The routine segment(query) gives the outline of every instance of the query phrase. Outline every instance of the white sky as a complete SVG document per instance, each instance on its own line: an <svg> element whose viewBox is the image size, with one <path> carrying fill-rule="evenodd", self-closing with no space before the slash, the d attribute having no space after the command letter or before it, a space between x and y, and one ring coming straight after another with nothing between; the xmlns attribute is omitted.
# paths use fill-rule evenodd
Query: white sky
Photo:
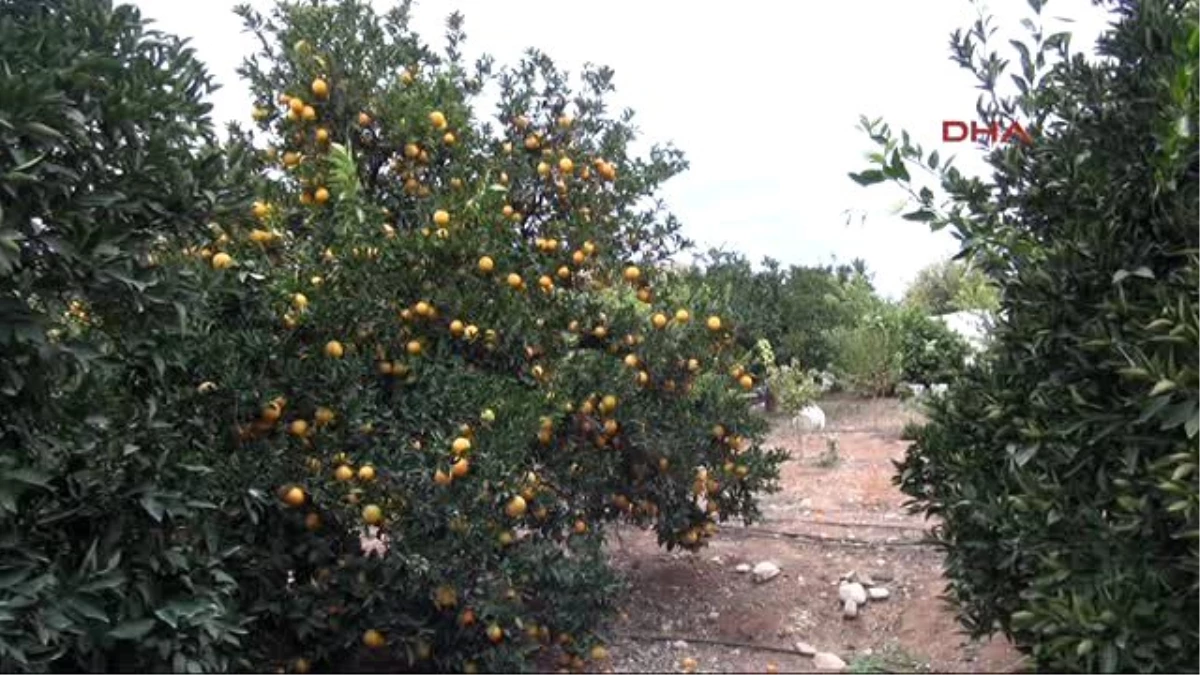
<svg viewBox="0 0 1200 675"><path fill-rule="evenodd" d="M411 23L426 43L441 51L445 18L456 9L465 15L467 59L489 52L500 65L515 63L527 47L538 47L574 76L586 61L614 68L616 89L611 110L631 107L646 142L674 142L690 161L690 170L666 183L663 196L699 249L715 246L742 251L756 264L767 254L786 264L814 264L862 257L881 291L896 298L920 268L956 251L956 241L947 233L931 234L924 225L903 221L893 212L903 193L884 185L861 189L845 175L868 167L864 155L873 145L856 127L860 114L883 118L944 156L956 154L959 169L976 173L984 167L974 146L941 142L942 119L974 119L974 78L949 60L949 34L970 24L976 11L967 0L791 2L744 0L736 4L627 0L581 3L558 0L417 0ZM255 45L233 12L234 0L135 0L145 16L157 20L156 27L189 38L222 87L213 98L218 123L236 119L248 126L252 100L234 70ZM1074 48L1088 51L1108 19L1087 0L1052 0L1042 14L1048 30L1072 30ZM1000 47L1008 36L1025 37L1018 20L1031 14L1023 0L992 0ZM865 224L846 225L845 210L866 214ZM265 12L271 0L250 0L251 5ZM1073 25L1056 22L1051 17L1070 17ZM386 0L372 0L377 8L389 6Z"/></svg>

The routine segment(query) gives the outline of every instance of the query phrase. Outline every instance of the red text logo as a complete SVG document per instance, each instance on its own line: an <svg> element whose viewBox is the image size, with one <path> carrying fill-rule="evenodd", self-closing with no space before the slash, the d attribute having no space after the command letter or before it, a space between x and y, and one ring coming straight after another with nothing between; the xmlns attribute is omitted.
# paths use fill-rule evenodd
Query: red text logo
<svg viewBox="0 0 1200 675"><path fill-rule="evenodd" d="M968 140L975 142L985 138L990 143L1001 142L1005 143L1010 142L1015 138L1027 144L1032 143L1032 136L1015 120L1006 128L999 123L983 124L974 121L942 120L942 138L944 142L960 142Z"/></svg>

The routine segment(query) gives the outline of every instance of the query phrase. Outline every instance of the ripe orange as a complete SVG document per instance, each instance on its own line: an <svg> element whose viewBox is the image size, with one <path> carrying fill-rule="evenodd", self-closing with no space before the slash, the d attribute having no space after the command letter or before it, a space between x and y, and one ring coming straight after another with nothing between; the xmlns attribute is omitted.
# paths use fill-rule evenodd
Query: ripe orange
<svg viewBox="0 0 1200 675"><path fill-rule="evenodd" d="M641 273L638 267L632 265L625 268L623 274L626 281L635 282L640 278Z"/></svg>
<svg viewBox="0 0 1200 675"><path fill-rule="evenodd" d="M470 466L469 461L465 458L460 458L451 465L451 475L455 478L462 478L468 474Z"/></svg>
<svg viewBox="0 0 1200 675"><path fill-rule="evenodd" d="M465 327L462 321L455 319L449 325L449 332L455 337L460 337L464 334Z"/></svg>
<svg viewBox="0 0 1200 675"><path fill-rule="evenodd" d="M450 132L446 132L443 137L443 143L448 146L453 146L456 142L456 138L454 134Z"/></svg>
<svg viewBox="0 0 1200 675"><path fill-rule="evenodd" d="M544 162L539 162L537 166L537 172L540 176L545 177L549 175L551 171L550 165Z"/></svg>
<svg viewBox="0 0 1200 675"><path fill-rule="evenodd" d="M686 657L680 660L680 666L684 673L694 673L698 666L698 661L694 658L690 657Z"/></svg>
<svg viewBox="0 0 1200 675"><path fill-rule="evenodd" d="M414 76L411 70L406 68L401 71L400 76L401 83L406 85L411 84L414 80Z"/></svg>
<svg viewBox="0 0 1200 675"><path fill-rule="evenodd" d="M519 289L523 283L522 279L520 275L515 273L510 273L507 277L506 281L509 286L514 289Z"/></svg>
<svg viewBox="0 0 1200 675"><path fill-rule="evenodd" d="M573 124L573 119L571 115L563 114L557 119L557 123L560 128L565 129L569 128Z"/></svg>
<svg viewBox="0 0 1200 675"><path fill-rule="evenodd" d="M493 623L487 627L486 632L488 639L494 644L500 643L504 638L504 630L497 624Z"/></svg>
<svg viewBox="0 0 1200 675"><path fill-rule="evenodd" d="M452 479L451 475L440 469L434 471L434 477L433 477L435 484L443 486L451 484Z"/></svg>
<svg viewBox="0 0 1200 675"><path fill-rule="evenodd" d="M572 262L578 266L583 264L586 259L586 255L582 251L576 250L572 255Z"/></svg>
<svg viewBox="0 0 1200 675"><path fill-rule="evenodd" d="M347 465L343 464L336 469L334 473L335 479L342 482L350 481L354 475L354 471Z"/></svg>
<svg viewBox="0 0 1200 675"><path fill-rule="evenodd" d="M301 117L306 121L311 121L315 120L317 116L316 112L314 108L306 105L302 108Z"/></svg>
<svg viewBox="0 0 1200 675"><path fill-rule="evenodd" d="M365 646L371 649L377 649L386 645L386 637L376 629L370 629L365 631L362 638Z"/></svg>
<svg viewBox="0 0 1200 675"><path fill-rule="evenodd" d="M662 329L666 327L668 323L668 319L663 313L657 313L652 316L652 323L656 329Z"/></svg>
<svg viewBox="0 0 1200 675"><path fill-rule="evenodd" d="M322 99L327 98L329 91L328 84L323 79L317 78L311 83L311 91L317 98Z"/></svg>
<svg viewBox="0 0 1200 675"><path fill-rule="evenodd" d="M294 485L284 493L284 502L291 507L297 508L303 505L306 500L306 495L303 489Z"/></svg>
<svg viewBox="0 0 1200 675"><path fill-rule="evenodd" d="M314 194L314 199L317 204L324 204L328 202L330 198L330 192L324 187L319 187Z"/></svg>
<svg viewBox="0 0 1200 675"><path fill-rule="evenodd" d="M514 543L515 539L511 531L506 530L500 533L497 538L498 543L503 547L507 547Z"/></svg>
<svg viewBox="0 0 1200 675"><path fill-rule="evenodd" d="M475 624L476 620L476 615L473 609L466 607L460 615L459 622L462 627L468 627Z"/></svg>
<svg viewBox="0 0 1200 675"><path fill-rule="evenodd" d="M322 128L318 128L315 133L315 138L316 142L320 144L324 144L328 142L330 138L329 130Z"/></svg>
<svg viewBox="0 0 1200 675"><path fill-rule="evenodd" d="M469 439L460 436L453 440L451 447L453 454L460 457L466 453L471 449L471 443Z"/></svg>
<svg viewBox="0 0 1200 675"><path fill-rule="evenodd" d="M381 508L373 503L363 508L362 513L362 517L364 522L369 525L378 525L383 519L383 514Z"/></svg>
<svg viewBox="0 0 1200 675"><path fill-rule="evenodd" d="M573 161L569 157L564 157L559 160L558 165L561 172L565 174L572 174L574 167Z"/></svg>
<svg viewBox="0 0 1200 675"><path fill-rule="evenodd" d="M376 477L377 473L374 467L370 465L363 465L358 472L358 477L361 481L368 482L373 481Z"/></svg>
<svg viewBox="0 0 1200 675"><path fill-rule="evenodd" d="M329 424L334 420L335 416L334 412L330 409L326 407L318 407L314 415L314 419L317 425L322 426Z"/></svg>
<svg viewBox="0 0 1200 675"><path fill-rule="evenodd" d="M584 520L580 519L576 520L573 526L573 531L577 534L581 535L587 532L588 528L587 524Z"/></svg>
<svg viewBox="0 0 1200 675"><path fill-rule="evenodd" d="M505 510L507 515L512 518L519 518L525 515L527 508L526 500L522 496L517 495L510 500L506 506Z"/></svg>
<svg viewBox="0 0 1200 675"><path fill-rule="evenodd" d="M675 314L675 320L679 323L686 323L690 321L690 313L685 309L678 309Z"/></svg>
<svg viewBox="0 0 1200 675"><path fill-rule="evenodd" d="M305 518L305 527L310 531L315 531L320 528L321 522L319 515L316 513L308 513Z"/></svg>
<svg viewBox="0 0 1200 675"><path fill-rule="evenodd" d="M447 125L447 121L445 115L439 111L434 111L428 114L429 120L436 130L443 130Z"/></svg>
<svg viewBox="0 0 1200 675"><path fill-rule="evenodd" d="M540 146L540 138L535 134L526 137L524 143L526 149L531 150L537 150Z"/></svg>
<svg viewBox="0 0 1200 675"><path fill-rule="evenodd" d="M290 423L288 431L293 436L298 437L302 437L308 432L308 424L306 420L302 419L295 419Z"/></svg>
<svg viewBox="0 0 1200 675"><path fill-rule="evenodd" d="M433 215L433 223L438 226L441 227L448 225L450 221L450 216L448 212L444 210L438 210Z"/></svg>
<svg viewBox="0 0 1200 675"><path fill-rule="evenodd" d="M409 355L413 356L417 356L421 354L422 350L422 346L420 342L416 340L411 340L406 345L406 351Z"/></svg>
<svg viewBox="0 0 1200 675"><path fill-rule="evenodd" d="M262 420L268 423L273 423L278 420L282 413L281 406L273 402L263 407L260 416Z"/></svg>
<svg viewBox="0 0 1200 675"><path fill-rule="evenodd" d="M617 398L612 395L605 395L602 399L599 406L602 413L610 413L615 410L618 404Z"/></svg>
<svg viewBox="0 0 1200 675"><path fill-rule="evenodd" d="M360 112L357 117L357 121L359 125L365 127L370 125L372 121L371 116L364 112Z"/></svg>
<svg viewBox="0 0 1200 675"><path fill-rule="evenodd" d="M597 249L596 244L589 240L584 242L582 248L584 253L589 256L594 255Z"/></svg>
<svg viewBox="0 0 1200 675"><path fill-rule="evenodd" d="M303 311L308 305L308 299L303 293L297 293L292 296L291 303L294 308Z"/></svg>
<svg viewBox="0 0 1200 675"><path fill-rule="evenodd" d="M333 340L328 342L327 342L324 348L324 352L329 358L340 359L344 354L344 347L339 341Z"/></svg>
<svg viewBox="0 0 1200 675"><path fill-rule="evenodd" d="M634 354L627 354L624 359L624 363L627 367L634 368L638 366L639 362L638 357Z"/></svg>
<svg viewBox="0 0 1200 675"><path fill-rule="evenodd" d="M211 263L212 267L217 270L223 270L232 266L234 261L232 257L227 253L221 252L212 256Z"/></svg>
<svg viewBox="0 0 1200 675"><path fill-rule="evenodd" d="M718 424L713 426L712 431L713 436L719 439L724 438L727 432L723 425Z"/></svg>
<svg viewBox="0 0 1200 675"><path fill-rule="evenodd" d="M754 383L753 378L748 374L743 374L738 380L740 386L745 390L749 391L753 387Z"/></svg>
<svg viewBox="0 0 1200 675"><path fill-rule="evenodd" d="M293 97L288 102L289 109L294 113L298 115L301 114L306 105L300 97Z"/></svg>
<svg viewBox="0 0 1200 675"><path fill-rule="evenodd" d="M722 325L720 318L716 316L710 316L706 321L706 325L709 330L715 332L720 330Z"/></svg>
<svg viewBox="0 0 1200 675"><path fill-rule="evenodd" d="M288 151L283 154L282 159L283 165L290 168L297 166L302 158L299 153L292 151ZM257 209L257 206L262 205L265 209L265 205L260 202L256 204L256 209L255 213L256 217L262 217L266 214L259 215L261 211Z"/></svg>
<svg viewBox="0 0 1200 675"><path fill-rule="evenodd" d="M492 258L488 256L482 256L478 262L478 267L479 271L486 274L491 272L494 270L495 264Z"/></svg>

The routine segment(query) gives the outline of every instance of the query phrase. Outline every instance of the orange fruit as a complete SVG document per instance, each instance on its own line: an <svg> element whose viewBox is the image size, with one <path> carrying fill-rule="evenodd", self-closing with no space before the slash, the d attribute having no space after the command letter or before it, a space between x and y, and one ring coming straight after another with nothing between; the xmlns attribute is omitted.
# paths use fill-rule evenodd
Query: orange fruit
<svg viewBox="0 0 1200 675"><path fill-rule="evenodd" d="M285 492L283 499L286 504L292 507L300 507L306 502L306 495L304 490L299 487L294 486Z"/></svg>
<svg viewBox="0 0 1200 675"><path fill-rule="evenodd" d="M291 423L288 430L290 434L296 437L302 437L308 432L308 424L306 420L302 419L294 419Z"/></svg>
<svg viewBox="0 0 1200 675"><path fill-rule="evenodd" d="M526 500L522 496L518 495L513 497L506 506L505 510L507 515L512 518L519 518L525 515L527 508Z"/></svg>
<svg viewBox="0 0 1200 675"><path fill-rule="evenodd" d="M489 273L493 271L495 266L493 259L488 256L482 256L478 262L478 269L484 273Z"/></svg>
<svg viewBox="0 0 1200 675"><path fill-rule="evenodd" d="M753 388L754 382L751 376L747 374L743 374L738 380L739 384L744 390L749 390Z"/></svg>
<svg viewBox="0 0 1200 675"><path fill-rule="evenodd" d="M362 511L362 517L364 522L369 525L378 525L383 519L383 514L381 508L373 503L364 507Z"/></svg>
<svg viewBox="0 0 1200 675"><path fill-rule="evenodd" d="M335 479L342 482L348 481L352 479L354 475L354 471L347 465L343 464L336 469L334 473Z"/></svg>
<svg viewBox="0 0 1200 675"><path fill-rule="evenodd" d="M305 527L310 531L315 531L320 528L321 523L320 516L316 513L308 513L305 518Z"/></svg>
<svg viewBox="0 0 1200 675"><path fill-rule="evenodd" d="M486 630L487 637L493 644L497 644L504 640L504 630L497 624L493 623L488 626Z"/></svg>
<svg viewBox="0 0 1200 675"><path fill-rule="evenodd" d="M434 471L434 477L433 477L435 484L444 486L450 484L452 480L451 475L440 469Z"/></svg>
<svg viewBox="0 0 1200 675"><path fill-rule="evenodd" d="M301 118L307 121L311 121L315 120L317 116L316 112L314 108L307 105L303 107L301 114Z"/></svg>
<svg viewBox="0 0 1200 675"><path fill-rule="evenodd" d="M651 321L655 328L662 329L666 327L668 323L668 318L664 314L660 313L655 313L652 317Z"/></svg>
<svg viewBox="0 0 1200 675"><path fill-rule="evenodd" d="M433 215L432 219L434 224L440 227L447 225L450 221L450 216L448 212L444 210L438 210Z"/></svg>
<svg viewBox="0 0 1200 675"><path fill-rule="evenodd" d="M443 135L443 143L448 146L451 146L455 144L457 139L453 133L448 132Z"/></svg>
<svg viewBox="0 0 1200 675"><path fill-rule="evenodd" d="M311 85L311 92L318 98L323 99L327 97L329 92L328 84L322 78L316 78Z"/></svg>
<svg viewBox="0 0 1200 675"><path fill-rule="evenodd" d="M690 319L690 313L685 309L678 309L675 314L675 320L679 323L687 323Z"/></svg>
<svg viewBox="0 0 1200 675"><path fill-rule="evenodd" d="M428 114L429 120L435 129L442 130L447 126L447 121L445 115L439 111L434 111Z"/></svg>
<svg viewBox="0 0 1200 675"><path fill-rule="evenodd" d="M456 437L452 443L451 447L453 454L460 457L471 449L471 444L470 440L464 437Z"/></svg>
<svg viewBox="0 0 1200 675"><path fill-rule="evenodd" d="M333 340L328 342L327 342L324 348L324 352L329 358L340 359L344 354L344 347L339 341Z"/></svg>
<svg viewBox="0 0 1200 675"><path fill-rule="evenodd" d="M599 408L600 407L601 412L608 413L612 412L617 407L618 403L617 398L612 395L605 395L601 400Z"/></svg>
<svg viewBox="0 0 1200 675"><path fill-rule="evenodd" d="M569 174L573 172L574 165L571 159L567 157L563 157L558 161L558 166L561 172L565 174Z"/></svg>
<svg viewBox="0 0 1200 675"><path fill-rule="evenodd" d="M465 327L462 321L456 319L450 322L449 329L450 333L455 337L460 337L464 334Z"/></svg>
<svg viewBox="0 0 1200 675"><path fill-rule="evenodd" d="M324 204L328 202L330 198L330 192L324 187L319 187L314 194L314 201L319 204Z"/></svg>
<svg viewBox="0 0 1200 675"><path fill-rule="evenodd" d="M221 252L212 256L211 265L215 270L223 270L232 266L234 261L232 257L227 253Z"/></svg>
<svg viewBox="0 0 1200 675"><path fill-rule="evenodd" d="M476 620L476 616L474 610L470 608L466 608L460 615L459 622L462 627L468 627L475 624Z"/></svg>
<svg viewBox="0 0 1200 675"><path fill-rule="evenodd" d="M523 283L520 275L515 273L510 273L507 277L506 281L509 286L514 289L519 289Z"/></svg>
<svg viewBox="0 0 1200 675"><path fill-rule="evenodd" d="M370 465L363 465L358 472L358 478L362 481L366 482L373 481L376 477L377 473L374 467Z"/></svg>
<svg viewBox="0 0 1200 675"><path fill-rule="evenodd" d="M583 534L587 532L588 528L587 523L581 519L580 520L576 520L573 526L573 531L577 534Z"/></svg>
<svg viewBox="0 0 1200 675"><path fill-rule="evenodd" d="M465 458L460 458L451 465L451 475L455 478L462 478L468 474L470 466L469 461Z"/></svg>
<svg viewBox="0 0 1200 675"><path fill-rule="evenodd" d="M306 105L300 97L293 97L288 102L289 109L294 113L298 115L301 114Z"/></svg>
<svg viewBox="0 0 1200 675"><path fill-rule="evenodd" d="M362 639L365 646L371 649L377 649L383 647L386 643L386 637L379 631L374 629L370 629L365 631Z"/></svg>
<svg viewBox="0 0 1200 675"><path fill-rule="evenodd" d="M609 655L605 647L601 645L596 645L591 649L590 654L593 661L603 661L607 659Z"/></svg>
<svg viewBox="0 0 1200 675"><path fill-rule="evenodd" d="M641 273L639 268L631 265L625 268L623 272L623 276L626 281L635 282L640 278Z"/></svg>
<svg viewBox="0 0 1200 675"><path fill-rule="evenodd" d="M638 366L639 362L638 357L634 354L627 354L624 359L624 363L627 367L634 368Z"/></svg>
<svg viewBox="0 0 1200 675"><path fill-rule="evenodd" d="M365 112L360 112L357 117L357 121L359 125L364 127L370 125L372 121L371 117Z"/></svg>
<svg viewBox="0 0 1200 675"><path fill-rule="evenodd" d="M334 420L335 416L334 412L330 409L326 407L319 407L315 412L314 419L317 424L322 426L330 423Z"/></svg>
<svg viewBox="0 0 1200 675"><path fill-rule="evenodd" d="M317 143L324 144L328 142L330 138L329 130L322 128L318 128L315 133L315 139Z"/></svg>
<svg viewBox="0 0 1200 675"><path fill-rule="evenodd" d="M720 318L716 316L710 316L706 321L706 325L709 330L715 332L720 330L722 325Z"/></svg>
<svg viewBox="0 0 1200 675"><path fill-rule="evenodd" d="M409 355L414 356L420 355L422 351L422 347L420 342L416 340L412 340L407 343L406 347L406 351Z"/></svg>
<svg viewBox="0 0 1200 675"><path fill-rule="evenodd" d="M269 423L273 423L278 420L282 413L281 407L273 402L263 407L260 416L262 420Z"/></svg>

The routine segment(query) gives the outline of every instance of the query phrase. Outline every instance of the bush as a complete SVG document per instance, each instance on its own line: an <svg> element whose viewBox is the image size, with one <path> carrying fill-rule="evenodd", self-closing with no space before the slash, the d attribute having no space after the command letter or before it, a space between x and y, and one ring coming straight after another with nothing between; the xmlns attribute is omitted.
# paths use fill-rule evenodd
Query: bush
<svg viewBox="0 0 1200 675"><path fill-rule="evenodd" d="M256 133L238 143L266 141L257 175L238 178L259 191L259 202L195 244L177 264L206 278L214 323L193 377L217 383L205 410L223 459L216 475L228 491L224 528L243 545L234 560L242 611L255 622L247 658L255 668L511 671L550 649L574 670L582 669L599 642L590 631L615 596L601 546L608 524L620 521L654 529L666 548L701 548L722 521L756 518L755 492L773 487L784 454L760 448L766 424L748 409L753 376L735 371L737 322L657 286L658 264L679 248L678 223L645 200L686 165L676 149L658 146L645 159L629 155L630 121L604 112L613 72L587 69L576 93L547 56L532 50L515 68L495 70L489 58L470 66L461 62L461 16L450 17L446 53L433 53L408 28L403 7L377 16L365 2L343 1L279 4L268 19L244 7L238 10L264 47L242 68L255 96ZM500 88L498 126L477 119L472 98L489 83ZM388 549L382 557L365 553L357 541L364 525L376 526Z"/></svg>
<svg viewBox="0 0 1200 675"><path fill-rule="evenodd" d="M902 348L904 337L899 314L894 308L880 302L874 311L866 315L853 326L838 327L830 332L835 349L834 369L839 382L844 382L848 389L857 394L876 397L892 395L904 372L904 365Z"/></svg>
<svg viewBox="0 0 1200 675"><path fill-rule="evenodd" d="M206 671L235 669L233 657L244 632L237 611L237 587L227 570L228 544L212 531L215 505L205 477L215 459L203 442L209 423L194 413L202 396L191 374L188 351L202 329L191 309L203 303L203 289L191 272L161 264L162 251L195 234L232 199L221 178L228 169L217 152L202 96L213 88L203 68L178 39L145 29L136 8L83 0L52 0L38 3L5 3L0 25L0 86L7 93L0 102L0 245L0 669L4 672Z"/></svg>
<svg viewBox="0 0 1200 675"><path fill-rule="evenodd" d="M941 174L952 205L943 211L926 190L910 219L952 226L1003 286L1001 315L987 359L967 371L944 400L931 401L930 422L917 435L896 479L918 509L942 519L937 535L947 550L946 572L964 623L977 636L999 629L1030 655L1037 669L1061 672L1189 672L1197 669L1198 559L1197 429L1200 424L1197 341L1198 233L1197 60L1200 42L1195 2L1111 2L1118 18L1099 44L1103 62L1068 57L1066 35L1037 35L1032 43L1017 43L1022 74L1013 74L1024 94L1010 100L994 92L1007 61L987 50L985 23L954 39L956 59L976 72L985 90L980 111L1008 126L1001 111L1019 111L1031 121L1033 144L1007 144L992 150L993 181L968 180L874 121L864 127L886 149L879 166L854 177L865 184L891 179L910 187L906 162L919 162Z"/></svg>
<svg viewBox="0 0 1200 675"><path fill-rule="evenodd" d="M972 349L967 342L943 323L918 310L906 308L899 311L902 379L908 382L925 384L949 382L957 376L967 361Z"/></svg>

